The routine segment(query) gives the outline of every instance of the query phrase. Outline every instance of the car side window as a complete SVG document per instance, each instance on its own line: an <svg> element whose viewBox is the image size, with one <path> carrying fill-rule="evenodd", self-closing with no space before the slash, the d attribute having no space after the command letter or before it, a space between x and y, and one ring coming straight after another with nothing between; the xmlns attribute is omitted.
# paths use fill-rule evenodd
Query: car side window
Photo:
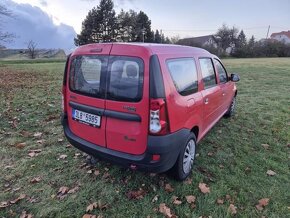
<svg viewBox="0 0 290 218"><path fill-rule="evenodd" d="M215 72L212 60L211 58L200 58L199 60L202 74L204 86L205 90L206 89L210 88L216 85L217 83Z"/></svg>
<svg viewBox="0 0 290 218"><path fill-rule="evenodd" d="M215 59L214 58L214 62L219 76L220 83L226 83L228 80L227 72L226 71L222 64L221 64L219 60Z"/></svg>
<svg viewBox="0 0 290 218"><path fill-rule="evenodd" d="M192 94L198 91L198 84L197 71L195 62L193 58L180 58L176 59L171 59L166 61L167 66L174 84L176 89L178 93L184 96Z"/></svg>

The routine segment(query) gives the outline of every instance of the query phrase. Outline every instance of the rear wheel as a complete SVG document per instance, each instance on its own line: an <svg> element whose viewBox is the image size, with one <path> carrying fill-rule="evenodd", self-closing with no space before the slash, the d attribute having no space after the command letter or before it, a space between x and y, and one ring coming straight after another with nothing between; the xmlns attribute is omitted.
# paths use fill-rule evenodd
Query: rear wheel
<svg viewBox="0 0 290 218"><path fill-rule="evenodd" d="M173 170L174 177L178 180L185 180L191 173L193 164L195 159L196 145L196 138L194 134L192 133L191 133L182 149L174 166L172 170Z"/></svg>
<svg viewBox="0 0 290 218"><path fill-rule="evenodd" d="M236 102L237 104L236 100L236 96L235 96L232 101L230 106L228 110L225 114L226 117L231 117L235 114L236 108Z"/></svg>

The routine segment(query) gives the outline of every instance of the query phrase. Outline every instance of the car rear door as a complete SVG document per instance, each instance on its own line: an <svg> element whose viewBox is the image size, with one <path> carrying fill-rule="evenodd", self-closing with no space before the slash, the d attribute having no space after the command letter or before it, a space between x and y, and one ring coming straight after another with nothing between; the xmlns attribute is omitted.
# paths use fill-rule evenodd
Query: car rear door
<svg viewBox="0 0 290 218"><path fill-rule="evenodd" d="M84 48L72 54L69 69L69 88L67 91L66 95L68 99L67 103L68 123L71 130L74 134L83 139L97 145L105 147L106 143L105 131L106 127L106 116L104 116L105 106L105 97L106 73L108 66L109 56L112 44L103 44L97 45L88 45Z"/></svg>
<svg viewBox="0 0 290 218"><path fill-rule="evenodd" d="M147 147L148 124L149 112L149 60L150 54L144 47L131 45L118 44L114 44L110 54L109 64L107 77L106 100L105 105L106 109L105 113L107 117L106 124L106 138L107 148L114 150L136 155L144 153Z"/></svg>

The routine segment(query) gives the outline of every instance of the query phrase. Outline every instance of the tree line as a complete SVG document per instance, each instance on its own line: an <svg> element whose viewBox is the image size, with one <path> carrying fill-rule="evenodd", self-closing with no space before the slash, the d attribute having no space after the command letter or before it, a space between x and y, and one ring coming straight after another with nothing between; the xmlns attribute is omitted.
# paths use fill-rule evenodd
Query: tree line
<svg viewBox="0 0 290 218"><path fill-rule="evenodd" d="M224 24L218 29L217 33L213 36L217 44L217 47L213 46L205 46L205 48L211 52L220 56L229 56L242 58L255 57L290 57L290 44L286 44L272 39L264 39L257 41L253 35L250 39L247 39L245 34L243 30L239 30L238 28L234 27L231 28ZM227 48L231 48L229 53L225 52Z"/></svg>
<svg viewBox="0 0 290 218"><path fill-rule="evenodd" d="M118 41L125 42L143 42L166 43L170 43L169 37L165 37L162 31L157 30L154 32L151 28L151 21L146 13L142 12L144 11L137 12L133 10L125 11L122 9L120 13L117 16L114 8L114 4L112 0L101 0L98 6L90 10L82 23L82 28L81 32L74 40L75 45L78 46L90 43L109 42L114 42Z"/></svg>
<svg viewBox="0 0 290 218"><path fill-rule="evenodd" d="M133 10L125 11L122 9L118 15L114 9L114 4L112 0L101 0L98 6L90 10L82 23L81 33L74 38L75 45L78 46L90 43L111 42L144 42L172 44L181 44L180 36L173 36L170 39L163 34L161 30L157 30L153 31L151 27L151 21L146 13L142 11L137 12ZM223 24L213 36L215 44L211 45L204 45L193 43L187 45L191 46L202 47L219 56L228 56L244 58L247 57L290 57L290 44L285 44L276 40L266 39L257 41L253 35L250 39L247 39L243 30L240 30L235 27L228 27L227 25ZM13 34L1 30L1 21L0 24L0 43L12 41L15 38ZM0 4L0 22L2 17L11 16L11 12L7 8ZM28 49L30 52L32 46L35 52L36 43L30 41L28 44ZM36 56L32 52L31 58Z"/></svg>

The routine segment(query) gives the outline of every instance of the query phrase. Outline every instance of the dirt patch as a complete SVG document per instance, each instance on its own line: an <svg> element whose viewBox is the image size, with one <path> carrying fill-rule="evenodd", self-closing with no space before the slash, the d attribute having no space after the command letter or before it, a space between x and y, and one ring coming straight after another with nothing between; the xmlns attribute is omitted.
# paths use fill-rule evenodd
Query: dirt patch
<svg viewBox="0 0 290 218"><path fill-rule="evenodd" d="M21 88L32 87L35 82L37 81L38 77L38 75L34 72L25 71L20 71L14 70L7 68L1 68L0 73L0 90L3 91L10 91L16 88Z"/></svg>
<svg viewBox="0 0 290 218"><path fill-rule="evenodd" d="M14 119L12 115L13 114L12 103L15 94L20 88L20 90L29 88L33 87L39 78L38 74L32 71L31 72L27 71L14 70L6 67L1 67L0 70L0 88L1 98L3 95L5 104L4 115L12 122L11 125L15 128L17 125L17 120Z"/></svg>

